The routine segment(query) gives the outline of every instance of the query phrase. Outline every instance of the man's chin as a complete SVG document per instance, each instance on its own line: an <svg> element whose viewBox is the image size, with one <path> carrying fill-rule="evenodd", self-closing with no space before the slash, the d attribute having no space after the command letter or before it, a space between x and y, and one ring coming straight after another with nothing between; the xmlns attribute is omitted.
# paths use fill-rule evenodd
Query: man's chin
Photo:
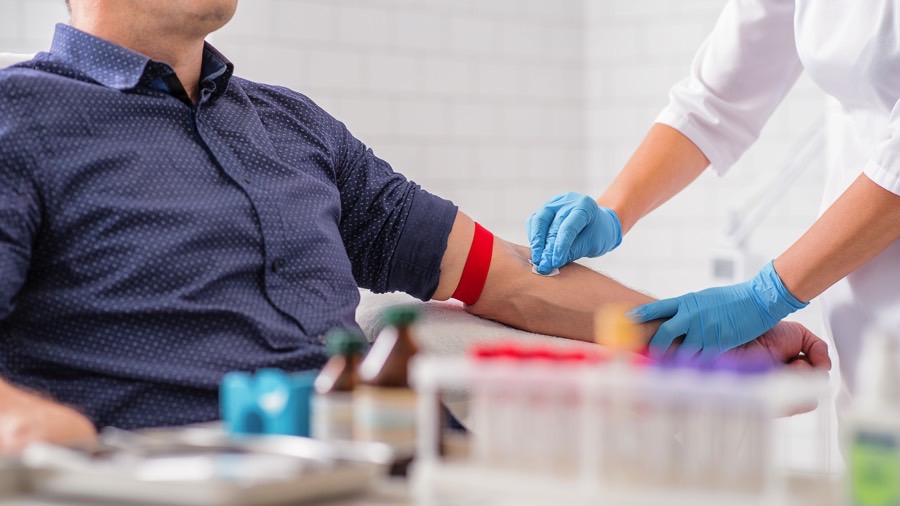
<svg viewBox="0 0 900 506"><path fill-rule="evenodd" d="M198 34L204 36L225 26L234 17L237 7L237 0L194 0L184 4L184 10L176 15L183 18L177 21L177 26L189 27Z"/></svg>

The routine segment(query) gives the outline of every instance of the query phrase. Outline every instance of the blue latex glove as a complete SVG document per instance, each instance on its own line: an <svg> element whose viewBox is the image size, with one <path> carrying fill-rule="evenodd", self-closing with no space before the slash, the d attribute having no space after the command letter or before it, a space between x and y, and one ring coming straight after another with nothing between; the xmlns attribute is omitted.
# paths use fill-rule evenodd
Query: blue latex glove
<svg viewBox="0 0 900 506"><path fill-rule="evenodd" d="M679 358L693 357L699 353L701 360L713 360L726 351L751 341L772 328L779 321L788 315L808 305L797 300L786 288L770 262L753 278L746 282L730 286L712 288L671 299L663 300L640 306L628 312L628 316L640 324L662 318L667 318L650 341L651 354L657 357L662 356L678 336L686 336L676 352Z"/></svg>
<svg viewBox="0 0 900 506"><path fill-rule="evenodd" d="M570 192L553 198L528 219L527 226L532 256L532 263L537 266L538 273L547 275L555 268L559 268L581 257L598 257L616 248L622 242L622 230L618 216L611 209L599 206L593 199L587 196Z"/></svg>

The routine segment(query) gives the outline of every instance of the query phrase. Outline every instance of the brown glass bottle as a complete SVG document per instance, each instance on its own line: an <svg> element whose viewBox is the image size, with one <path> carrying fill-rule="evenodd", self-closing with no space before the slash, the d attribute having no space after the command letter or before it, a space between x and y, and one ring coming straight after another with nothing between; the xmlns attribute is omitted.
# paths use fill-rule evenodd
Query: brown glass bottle
<svg viewBox="0 0 900 506"><path fill-rule="evenodd" d="M353 438L353 407L352 394L359 382L358 370L366 345L365 338L357 332L343 329L337 329L330 332L326 338L327 351L331 357L316 378L314 386L316 394L312 401L312 434L314 438L325 440L348 440Z"/></svg>
<svg viewBox="0 0 900 506"><path fill-rule="evenodd" d="M418 316L417 309L406 306L389 308L383 315L385 326L379 334L359 368L360 384L354 393L354 437L359 440L383 442L390 445L401 455L412 455L415 443L416 396L409 386L408 373L410 360L419 351L413 336L412 326Z"/></svg>

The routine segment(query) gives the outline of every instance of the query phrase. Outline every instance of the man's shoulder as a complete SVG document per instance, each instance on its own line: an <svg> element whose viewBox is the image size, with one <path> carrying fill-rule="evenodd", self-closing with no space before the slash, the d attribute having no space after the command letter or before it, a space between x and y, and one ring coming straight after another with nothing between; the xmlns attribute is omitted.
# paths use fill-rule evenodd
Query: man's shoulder
<svg viewBox="0 0 900 506"><path fill-rule="evenodd" d="M78 74L75 70L58 63L40 59L40 54L38 58L16 64L12 66L0 69L0 101L12 101L29 97L54 96L59 92L58 87L71 84L71 78Z"/></svg>
<svg viewBox="0 0 900 506"><path fill-rule="evenodd" d="M310 97L300 92L284 86L268 84L250 80L242 77L235 76L233 79L244 91L252 101L269 103L279 108L300 109L294 112L307 112L316 115L322 115L332 118L329 114Z"/></svg>
<svg viewBox="0 0 900 506"><path fill-rule="evenodd" d="M32 88L36 81L43 77L40 71L30 68L14 66L0 69L0 99L8 98L10 93L27 90Z"/></svg>
<svg viewBox="0 0 900 506"><path fill-rule="evenodd" d="M41 72L30 68L12 67L8 67L0 70L0 110L8 110L15 107L24 100L41 93L42 87L38 85L44 77Z"/></svg>

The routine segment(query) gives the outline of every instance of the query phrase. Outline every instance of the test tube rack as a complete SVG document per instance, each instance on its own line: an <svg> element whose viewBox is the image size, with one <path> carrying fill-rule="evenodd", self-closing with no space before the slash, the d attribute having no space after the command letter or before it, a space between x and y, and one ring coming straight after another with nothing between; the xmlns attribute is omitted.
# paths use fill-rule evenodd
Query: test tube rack
<svg viewBox="0 0 900 506"><path fill-rule="evenodd" d="M411 365L411 378L418 397L417 424L417 456L411 474L412 489L419 504L440 504L439 497L461 496L481 504L552 505L607 504L693 506L802 504L791 496L785 471L774 464L774 419L814 407L829 396L827 375L809 371L775 370L753 374L680 367L647 366L628 360L597 360L584 356L571 360L545 359L517 360L420 356ZM462 389L469 397L471 440L469 455L454 460L442 458L438 449L441 436L440 416L434 408L446 392L458 396ZM820 424L830 424L830 419L821 415Z"/></svg>

